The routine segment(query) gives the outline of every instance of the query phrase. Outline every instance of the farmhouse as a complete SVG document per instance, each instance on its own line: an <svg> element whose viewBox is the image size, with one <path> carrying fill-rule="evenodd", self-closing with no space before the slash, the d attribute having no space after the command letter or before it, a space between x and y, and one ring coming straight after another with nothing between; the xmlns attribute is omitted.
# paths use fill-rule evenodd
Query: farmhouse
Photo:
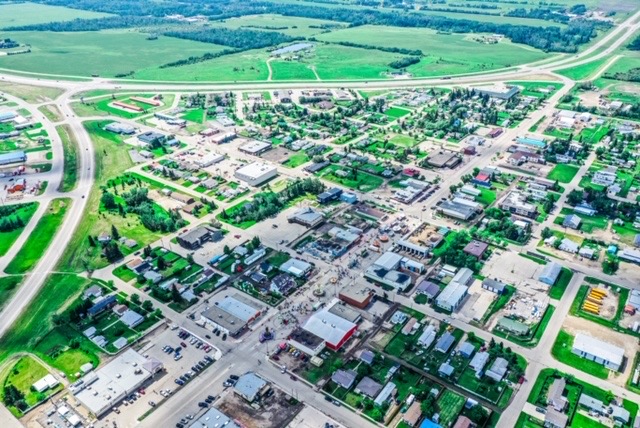
<svg viewBox="0 0 640 428"><path fill-rule="evenodd" d="M582 333L578 333L574 340L572 352L581 357L598 363L612 370L617 371L620 369L624 360L624 349L592 337Z"/></svg>

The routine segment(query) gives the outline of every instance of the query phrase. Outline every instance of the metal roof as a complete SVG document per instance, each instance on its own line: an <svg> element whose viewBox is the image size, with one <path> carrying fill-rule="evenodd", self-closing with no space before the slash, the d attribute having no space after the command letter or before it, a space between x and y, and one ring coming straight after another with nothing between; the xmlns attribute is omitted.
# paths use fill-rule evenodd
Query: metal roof
<svg viewBox="0 0 640 428"><path fill-rule="evenodd" d="M351 331L358 326L356 324L330 312L326 308L313 314L302 327L304 329L320 337L328 343L334 345L339 344L350 331Z"/></svg>
<svg viewBox="0 0 640 428"><path fill-rule="evenodd" d="M624 357L624 349L579 332L575 337L573 345L573 349L577 350L615 364L620 365L622 364Z"/></svg>
<svg viewBox="0 0 640 428"><path fill-rule="evenodd" d="M250 402L254 400L263 388L267 385L266 381L254 373L252 372L248 372L240 377L234 387L234 391L242 396Z"/></svg>

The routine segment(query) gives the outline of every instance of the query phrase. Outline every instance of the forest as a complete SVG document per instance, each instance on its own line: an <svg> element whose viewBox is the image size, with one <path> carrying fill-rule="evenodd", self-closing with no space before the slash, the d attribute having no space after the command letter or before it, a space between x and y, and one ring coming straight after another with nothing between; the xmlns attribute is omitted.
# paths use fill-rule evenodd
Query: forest
<svg viewBox="0 0 640 428"><path fill-rule="evenodd" d="M169 31L164 33L165 36L173 37L190 40L227 46L244 50L249 49L256 49L291 42L303 38L289 36L280 32L246 30L242 29L214 28L207 28L193 31Z"/></svg>

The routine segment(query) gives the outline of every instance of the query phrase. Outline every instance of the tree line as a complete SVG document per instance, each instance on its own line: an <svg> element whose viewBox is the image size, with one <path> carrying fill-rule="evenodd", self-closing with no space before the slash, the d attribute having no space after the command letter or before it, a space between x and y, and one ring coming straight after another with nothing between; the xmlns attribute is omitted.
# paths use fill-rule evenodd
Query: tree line
<svg viewBox="0 0 640 428"><path fill-rule="evenodd" d="M107 1L101 0L36 0L36 2L56 6L64 6L76 9L107 13L124 16L147 16L164 17L168 15L180 14L186 16L203 15L207 16L220 15L223 11L219 5L223 1L209 0L195 0L187 2L175 1L152 2L133 0L111 0Z"/></svg>
<svg viewBox="0 0 640 428"><path fill-rule="evenodd" d="M419 49L412 49L393 47L378 46L374 45L363 44L346 41L336 41L331 43L342 46L360 48L370 50L378 50L386 52L403 54L405 55L422 56L423 52ZM317 39L313 37L307 39L310 41L317 41Z"/></svg>
<svg viewBox="0 0 640 428"><path fill-rule="evenodd" d="M227 46L244 50L262 48L304 39L301 37L293 37L282 33L276 32L258 31L242 29L214 28L208 28L199 30L187 31L169 31L164 33L165 36L221 45Z"/></svg>
<svg viewBox="0 0 640 428"><path fill-rule="evenodd" d="M407 57L396 60L390 63L389 64L390 67L396 69L404 69L409 66L416 64L420 62L420 58L418 57Z"/></svg>
<svg viewBox="0 0 640 428"><path fill-rule="evenodd" d="M173 22L167 19L148 16L115 16L95 19L75 19L70 21L58 22L53 22L12 27L6 29L9 31L40 31L63 32L97 31L111 29L140 27L145 26L151 26L164 25Z"/></svg>
<svg viewBox="0 0 640 428"><path fill-rule="evenodd" d="M27 205L7 205L5 206L0 206L0 232L9 232L20 228L25 226L25 222L23 218L19 215L19 211Z"/></svg>

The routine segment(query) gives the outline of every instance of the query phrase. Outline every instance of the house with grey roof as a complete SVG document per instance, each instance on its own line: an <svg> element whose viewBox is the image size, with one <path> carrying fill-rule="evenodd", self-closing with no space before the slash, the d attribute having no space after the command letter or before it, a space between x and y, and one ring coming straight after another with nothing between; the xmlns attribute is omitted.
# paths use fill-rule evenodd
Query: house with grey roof
<svg viewBox="0 0 640 428"><path fill-rule="evenodd" d="M450 365L445 362L440 365L440 366L438 370L438 374L442 377L449 377L454 372L454 368Z"/></svg>
<svg viewBox="0 0 640 428"><path fill-rule="evenodd" d="M562 227L567 227L575 230L579 229L581 222L581 218L574 214L571 214L566 216L562 224L564 226Z"/></svg>
<svg viewBox="0 0 640 428"><path fill-rule="evenodd" d="M440 338L436 344L435 349L436 351L444 353L448 353L451 348L451 347L455 341L455 337L450 333L449 332L445 332Z"/></svg>
<svg viewBox="0 0 640 428"><path fill-rule="evenodd" d="M553 286L557 280L562 268L562 266L555 262L548 262L545 266L541 274L539 275L538 280L548 285Z"/></svg>
<svg viewBox="0 0 640 428"><path fill-rule="evenodd" d="M485 372L486 376L498 382L502 381L508 370L508 361L502 357L498 357L493 363L490 368L490 369Z"/></svg>
<svg viewBox="0 0 640 428"><path fill-rule="evenodd" d="M556 411L563 412L567 404L567 399L564 395L564 391L566 387L566 381L563 377L555 379L549 388L547 396L548 404L553 407Z"/></svg>
<svg viewBox="0 0 640 428"><path fill-rule="evenodd" d="M600 400L594 398L583 393L580 396L578 403L581 406L591 411L596 412L600 414L604 414L604 403Z"/></svg>
<svg viewBox="0 0 640 428"><path fill-rule="evenodd" d="M471 358L471 357L475 350L475 347L470 342L466 341L460 345L460 346L458 350L459 354L464 357L467 358Z"/></svg>
<svg viewBox="0 0 640 428"><path fill-rule="evenodd" d="M354 390L356 392L367 396L373 399L379 394L382 389L382 385L377 382L366 375L356 386Z"/></svg>
<svg viewBox="0 0 640 428"><path fill-rule="evenodd" d="M489 359L489 355L488 352L483 351L477 353L472 359L469 366L474 369L478 378L481 376L482 371L486 365Z"/></svg>
<svg viewBox="0 0 640 428"><path fill-rule="evenodd" d="M568 421L568 415L563 413L559 412L553 408L551 408L546 411L544 418L544 428L566 428Z"/></svg>
<svg viewBox="0 0 640 428"><path fill-rule="evenodd" d="M344 370L340 369L333 373L331 380L341 387L348 390L352 387L357 377L357 373L352 370Z"/></svg>

